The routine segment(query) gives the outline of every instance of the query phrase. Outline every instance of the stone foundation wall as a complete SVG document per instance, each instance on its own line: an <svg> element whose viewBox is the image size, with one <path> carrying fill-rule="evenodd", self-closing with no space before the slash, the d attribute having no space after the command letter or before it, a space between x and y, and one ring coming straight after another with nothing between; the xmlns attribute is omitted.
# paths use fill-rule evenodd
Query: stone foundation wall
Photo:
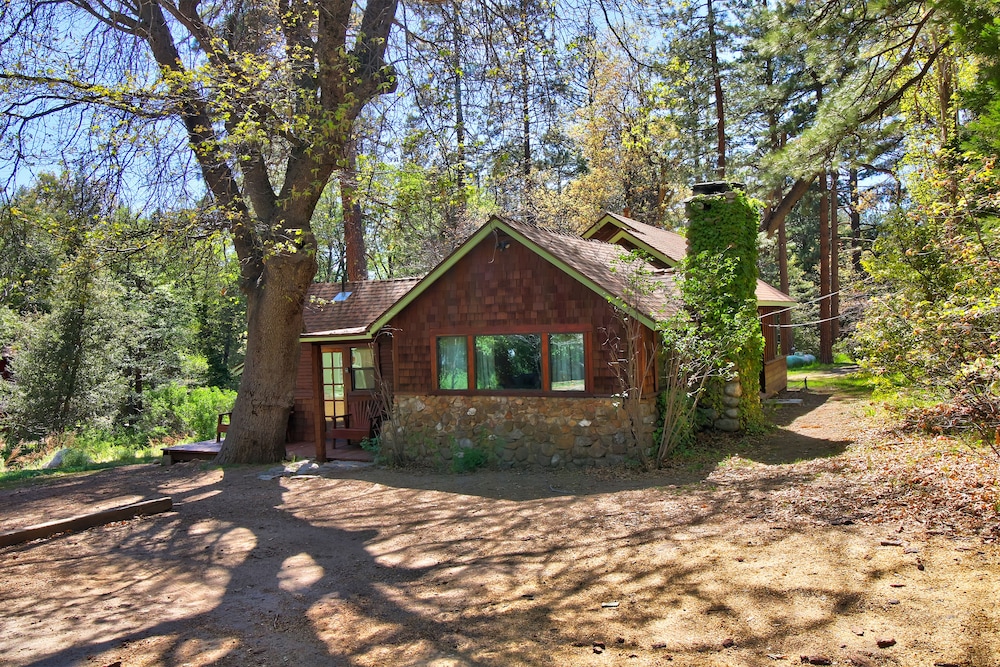
<svg viewBox="0 0 1000 667"><path fill-rule="evenodd" d="M437 465L446 463L472 449L486 452L492 462L509 467L541 466L575 468L608 465L639 459L639 453L629 441L626 413L610 397L588 398L478 396L397 396L395 403L397 412L396 442L406 458ZM651 433L655 420L655 400L649 397L641 406L643 426L647 434Z"/></svg>
<svg viewBox="0 0 1000 667"><path fill-rule="evenodd" d="M740 409L743 393L742 387L738 378L725 382L719 401L722 412L710 407L701 407L703 404L698 408L707 422L713 425L716 429L727 432L736 432L741 429L740 418L741 414Z"/></svg>

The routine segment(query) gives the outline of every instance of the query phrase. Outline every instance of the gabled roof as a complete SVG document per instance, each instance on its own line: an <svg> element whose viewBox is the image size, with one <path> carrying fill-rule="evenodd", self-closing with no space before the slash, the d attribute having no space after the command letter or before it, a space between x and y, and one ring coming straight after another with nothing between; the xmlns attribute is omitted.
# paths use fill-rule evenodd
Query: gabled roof
<svg viewBox="0 0 1000 667"><path fill-rule="evenodd" d="M562 234L531 225L494 216L430 272L411 290L382 314L373 324L370 331L377 331L441 277L489 235L500 232L507 235L603 297L614 297L629 301L625 265L618 266L624 252L621 247L605 243ZM662 290L654 294L641 297L633 314L651 328L659 317L675 313L677 300ZM660 282L673 282L661 271L659 277ZM645 265L651 272L653 267Z"/></svg>
<svg viewBox="0 0 1000 667"><path fill-rule="evenodd" d="M758 307L778 307L787 308L796 305L797 302L790 296L769 284L757 278L755 294L756 295Z"/></svg>
<svg viewBox="0 0 1000 667"><path fill-rule="evenodd" d="M687 248L686 238L674 232L663 229L617 214L606 212L602 217L582 234L583 238L591 238L604 229L608 243L617 243L624 238L640 249L663 262L672 268L686 256ZM606 229L609 224L619 229L610 232Z"/></svg>
<svg viewBox="0 0 1000 667"><path fill-rule="evenodd" d="M313 283L309 288L303 313L304 325L303 339L323 339L367 337L373 322L419 282L420 278L393 279L342 283ZM346 298L338 299L338 295L346 295Z"/></svg>
<svg viewBox="0 0 1000 667"><path fill-rule="evenodd" d="M675 267L687 254L687 239L679 234L666 230L617 214L606 212L602 217L583 233L583 238L591 238L600 233L608 242L634 246L669 267ZM758 278L755 292L758 306L790 307L796 303L793 298ZM608 231L609 225L617 229Z"/></svg>
<svg viewBox="0 0 1000 667"><path fill-rule="evenodd" d="M652 281L661 287L652 294L631 295L628 279L634 268L629 267L625 248L615 243L568 235L528 224L494 216L424 277L381 281L367 281L345 284L327 283L310 285L304 315L304 340L327 340L368 339L447 272L490 234L505 234L604 298L616 299L636 306L631 313L651 329L657 320L676 312L679 301L673 269L642 262L637 268L649 272ZM621 230L611 237L649 244L649 254L669 266L684 258L676 253L679 245L687 242L680 235L653 227L631 219L609 213L584 233L591 236L607 224L613 224ZM794 304L792 298L758 279L756 294L759 306L788 306ZM346 298L336 300L338 294L348 294Z"/></svg>

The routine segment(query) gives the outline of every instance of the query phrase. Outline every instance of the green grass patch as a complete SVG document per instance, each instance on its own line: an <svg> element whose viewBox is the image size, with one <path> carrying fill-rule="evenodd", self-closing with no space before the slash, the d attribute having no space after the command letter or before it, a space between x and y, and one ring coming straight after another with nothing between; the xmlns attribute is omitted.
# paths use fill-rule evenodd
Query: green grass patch
<svg viewBox="0 0 1000 667"><path fill-rule="evenodd" d="M836 362L832 364L823 364L817 361L810 364L788 369L788 373L789 377L811 372L814 373L818 372L831 373L844 373L849 372L848 369L856 369L857 365L851 362Z"/></svg>
<svg viewBox="0 0 1000 667"><path fill-rule="evenodd" d="M855 370L852 364L813 364L805 367L788 370L788 388L795 390L806 389L824 391L838 391L854 397L864 397L872 395L878 385L876 379L866 372Z"/></svg>
<svg viewBox="0 0 1000 667"><path fill-rule="evenodd" d="M76 432L68 432L54 435L35 441L23 441L13 444L5 443L0 439L0 486L21 481L52 476L155 461L159 458L161 448L167 444L159 440L151 440L147 435L127 430L113 430L89 428ZM59 452L63 452L61 462L57 468L45 468Z"/></svg>

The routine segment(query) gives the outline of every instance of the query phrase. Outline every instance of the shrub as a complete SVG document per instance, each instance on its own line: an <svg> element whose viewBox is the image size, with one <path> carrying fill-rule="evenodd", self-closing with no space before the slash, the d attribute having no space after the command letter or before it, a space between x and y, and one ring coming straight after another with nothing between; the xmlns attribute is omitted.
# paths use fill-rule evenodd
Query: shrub
<svg viewBox="0 0 1000 667"><path fill-rule="evenodd" d="M190 389L174 383L170 383L159 387L145 394L145 404L143 413L139 421L138 430L152 437L162 437L185 434L203 441L215 437L218 414L231 411L236 396L236 392L215 387L202 387Z"/></svg>
<svg viewBox="0 0 1000 667"><path fill-rule="evenodd" d="M87 452L82 449L74 448L66 451L63 456L59 468L63 469L68 468L83 468L89 465L93 462Z"/></svg>
<svg viewBox="0 0 1000 667"><path fill-rule="evenodd" d="M461 448L463 447L453 447L452 466L453 472L460 473L473 471L486 465L489 461L490 456L488 452L477 447Z"/></svg>

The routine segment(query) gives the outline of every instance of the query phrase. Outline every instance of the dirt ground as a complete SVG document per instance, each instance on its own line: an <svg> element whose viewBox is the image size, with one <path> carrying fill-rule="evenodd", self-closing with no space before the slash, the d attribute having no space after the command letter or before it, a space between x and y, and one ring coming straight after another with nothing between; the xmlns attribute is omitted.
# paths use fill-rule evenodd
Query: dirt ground
<svg viewBox="0 0 1000 667"><path fill-rule="evenodd" d="M371 469L262 481L259 467L214 468L200 464L133 466L0 489L0 531L167 494L174 500L174 511L0 550L0 665L145 665L646 665L737 666L800 664L997 667L1000 663L997 462L942 441L938 450L913 453L911 440L865 421L862 400L813 393L799 395L806 403L778 409L778 430L756 439L718 439L719 456L654 473L614 470L580 472L490 471L461 475Z"/></svg>

